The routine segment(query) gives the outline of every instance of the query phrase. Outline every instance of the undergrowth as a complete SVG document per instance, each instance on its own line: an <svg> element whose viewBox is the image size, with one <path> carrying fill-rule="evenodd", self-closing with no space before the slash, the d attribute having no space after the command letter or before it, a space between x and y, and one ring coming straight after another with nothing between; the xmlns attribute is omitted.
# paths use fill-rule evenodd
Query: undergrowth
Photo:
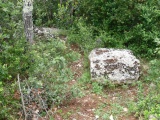
<svg viewBox="0 0 160 120"><path fill-rule="evenodd" d="M131 102L129 105L130 111L131 113L135 113L136 116L139 116L145 119L146 120L150 118L152 115L153 119L158 120L160 117L160 84L160 77L159 73L160 63L158 59L154 59L156 60L151 60L149 66L148 74L145 78L144 82L140 82L140 80L137 84L138 86L138 90L137 101L135 102Z"/></svg>
<svg viewBox="0 0 160 120"><path fill-rule="evenodd" d="M31 52L30 52L32 60L32 64L29 69L29 76L25 81L21 83L23 86L23 90L24 96L34 96L34 98L32 99L26 97L25 99L26 103L25 102L26 106L28 106L35 102L39 105L36 109L40 111L36 114L44 114L44 110L47 116L49 116L49 112L48 114L46 110L50 110L49 109L68 101L72 99L76 94L76 89L72 88L73 89L70 89L67 83L71 80L73 79L73 74L71 70L69 69L68 65L69 63L75 61L73 60L77 60L75 56L80 55L78 54L73 54L72 52L70 53L68 48L66 48L65 43L60 41L57 39L53 39L48 42L37 41L37 43L33 45L30 49ZM33 111L27 111L33 114ZM28 100L29 101L31 102L27 104ZM37 93L35 92L33 91L37 91Z"/></svg>
<svg viewBox="0 0 160 120"><path fill-rule="evenodd" d="M64 1L61 3L50 0L44 1L37 0L34 4L35 8L33 13L34 23L40 26L46 25L53 26L53 24L62 28L68 28L67 35L67 42L69 45L73 43L81 47L80 49L84 56L84 70L82 75L77 84L70 88L68 85L69 81L74 79L72 71L69 69L69 65L80 58L81 54L67 48L65 42L60 41L60 39L45 39L35 40L35 44L31 46L27 44L23 32L23 26L21 13L23 4L22 1L0 0L0 19L0 70L0 119L17 119L18 114L24 115L21 108L23 107L20 101L21 96L16 96L19 90L17 84L17 74L19 74L25 104L28 117L33 117L33 113L37 115L51 117L52 113L48 112L50 108L60 105L67 101L69 101L74 97L80 97L84 96L83 90L92 90L89 92L99 95L106 96L105 92L111 90L113 91L117 88L123 88L109 83L105 86L90 80L88 55L92 49L101 47L110 48L125 48L133 50L136 56L150 60L149 70L143 76L140 80L134 83L137 88L136 101L125 101L129 109L129 113L135 114L139 118L147 119L152 116L156 119L160 119L160 77L159 73L160 69L160 62L159 58L160 50L159 17L159 2L156 0L120 1L110 1L88 0L87 2L84 0L73 2L75 1ZM97 111L97 114L102 115L104 119L107 119L111 113L115 115L121 114L122 109L119 103L110 105L113 109L104 115L102 109L108 105L102 104ZM131 85L123 85L124 89L128 89ZM64 30L61 34L65 34Z"/></svg>

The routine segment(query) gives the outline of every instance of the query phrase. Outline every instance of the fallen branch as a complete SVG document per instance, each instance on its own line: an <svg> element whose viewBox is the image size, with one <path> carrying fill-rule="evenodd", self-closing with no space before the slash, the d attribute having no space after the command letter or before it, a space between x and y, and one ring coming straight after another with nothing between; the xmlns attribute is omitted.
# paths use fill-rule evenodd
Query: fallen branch
<svg viewBox="0 0 160 120"><path fill-rule="evenodd" d="M21 100L24 113L25 120L27 120L27 116L25 108L24 100L23 95L21 88L20 82L19 73L17 76L19 89L21 96Z"/></svg>

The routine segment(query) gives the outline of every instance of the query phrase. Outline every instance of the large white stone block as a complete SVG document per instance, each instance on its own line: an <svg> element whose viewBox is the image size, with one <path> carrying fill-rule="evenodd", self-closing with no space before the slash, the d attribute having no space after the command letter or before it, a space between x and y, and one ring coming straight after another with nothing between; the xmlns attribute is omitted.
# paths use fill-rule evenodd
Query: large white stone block
<svg viewBox="0 0 160 120"><path fill-rule="evenodd" d="M90 68L91 78L92 80L96 80L102 83L105 83L107 79L108 80L114 83L131 83L137 80L139 80L138 79L140 75L140 62L133 54L130 50L122 49L112 49L102 48L98 48L93 50L92 50L89 56L90 64Z"/></svg>

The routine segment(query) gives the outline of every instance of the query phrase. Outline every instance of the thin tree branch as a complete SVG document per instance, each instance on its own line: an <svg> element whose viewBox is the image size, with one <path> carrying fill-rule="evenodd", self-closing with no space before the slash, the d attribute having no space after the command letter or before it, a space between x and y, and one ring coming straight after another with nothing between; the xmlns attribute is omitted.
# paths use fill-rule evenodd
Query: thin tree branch
<svg viewBox="0 0 160 120"><path fill-rule="evenodd" d="M25 108L24 100L23 95L21 88L20 82L19 73L17 76L19 89L20 90L21 98L22 105L24 113L25 120L27 120L27 116Z"/></svg>

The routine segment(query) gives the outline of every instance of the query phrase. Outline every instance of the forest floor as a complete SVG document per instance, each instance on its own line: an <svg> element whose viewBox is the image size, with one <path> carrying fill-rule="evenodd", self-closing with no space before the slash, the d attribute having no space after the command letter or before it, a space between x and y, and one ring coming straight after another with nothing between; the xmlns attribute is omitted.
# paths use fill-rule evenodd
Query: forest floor
<svg viewBox="0 0 160 120"><path fill-rule="evenodd" d="M140 114L135 114L135 110L133 113L134 107L135 109L135 104L138 100L139 93L142 92L143 95L146 95L148 92L150 84L144 83L142 81L140 85L143 85L144 90L140 90L139 86L138 81L132 84L128 84L118 85L111 84L105 85L105 86L93 81L90 81L89 65L89 61L86 54L82 51L78 45L74 44L70 44L66 43L66 36L64 35L59 37L58 41L59 40L65 44L66 45L62 47L67 47L67 51L73 52L81 56L76 58L76 60L70 63L69 63L68 67L72 72L73 76L72 79L67 82L69 89L72 88L76 88L77 91L78 89L77 95L73 96L69 92L69 94L61 104L57 106L56 105L46 110L49 110L46 115L45 117L41 117L40 119L31 119L34 120L48 120L47 118L51 117L52 116L48 116L48 112L52 112L53 119L48 119L51 120L144 120L137 116ZM48 47L44 48L50 51L51 51ZM147 70L145 71L141 71L147 74ZM73 56L74 57L77 55Z"/></svg>
<svg viewBox="0 0 160 120"><path fill-rule="evenodd" d="M55 120L138 120L138 118L136 118L134 114L130 113L128 109L128 103L131 101L136 101L137 92L137 88L136 86L128 85L110 87L107 86L103 88L102 92L97 94L93 89L99 89L97 88L93 88L92 83L88 83L84 85L84 89L81 91L85 94L81 97L75 98L70 101L66 101L61 105L52 109L52 110L55 114L54 116ZM82 75L85 69L83 64L84 62L84 57L82 53L80 51L78 46L76 45L71 45L71 49L74 51L81 53L82 57L77 61L73 62L70 66L71 69L74 74L74 80L73 80L68 83L70 87L71 86L78 84L79 84L79 79Z"/></svg>

